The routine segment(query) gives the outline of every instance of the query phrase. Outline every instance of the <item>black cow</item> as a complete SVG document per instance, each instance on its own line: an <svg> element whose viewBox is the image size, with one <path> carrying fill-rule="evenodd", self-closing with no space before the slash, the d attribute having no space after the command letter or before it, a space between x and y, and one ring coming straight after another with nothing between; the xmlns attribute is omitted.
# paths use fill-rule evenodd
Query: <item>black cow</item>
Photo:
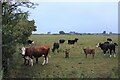
<svg viewBox="0 0 120 80"><path fill-rule="evenodd" d="M74 44L75 42L75 40L68 40L68 44Z"/></svg>
<svg viewBox="0 0 120 80"><path fill-rule="evenodd" d="M107 38L107 41L112 41L112 39L111 38Z"/></svg>
<svg viewBox="0 0 120 80"><path fill-rule="evenodd" d="M73 39L75 40L68 40L68 44L75 44L76 41L77 43L78 38Z"/></svg>
<svg viewBox="0 0 120 80"><path fill-rule="evenodd" d="M60 43L64 43L66 41L64 39L60 39L59 42Z"/></svg>
<svg viewBox="0 0 120 80"><path fill-rule="evenodd" d="M96 47L99 47L103 50L104 54L105 55L108 50L110 53L110 58L113 50L114 53L114 57L116 57L115 52L115 46L118 46L117 43L111 43L106 42L102 43L98 43Z"/></svg>
<svg viewBox="0 0 120 80"><path fill-rule="evenodd" d="M108 42L112 43L112 39L111 38L107 38L107 42Z"/></svg>
<svg viewBox="0 0 120 80"><path fill-rule="evenodd" d="M32 40L27 40L27 44L29 45L34 44L34 41Z"/></svg>
<svg viewBox="0 0 120 80"><path fill-rule="evenodd" d="M58 48L59 50L59 43L54 42L56 43L53 44L52 52L54 52L57 48L57 52L59 52Z"/></svg>

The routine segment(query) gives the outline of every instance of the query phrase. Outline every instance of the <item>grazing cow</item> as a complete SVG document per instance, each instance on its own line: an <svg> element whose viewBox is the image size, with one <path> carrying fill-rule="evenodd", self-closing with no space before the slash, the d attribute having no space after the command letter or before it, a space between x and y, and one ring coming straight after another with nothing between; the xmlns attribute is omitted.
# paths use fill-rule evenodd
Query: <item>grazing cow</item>
<svg viewBox="0 0 120 80"><path fill-rule="evenodd" d="M112 39L111 38L107 38L107 41L111 43L112 43Z"/></svg>
<svg viewBox="0 0 120 80"><path fill-rule="evenodd" d="M103 50L104 56L108 50L110 53L110 58L113 50L114 53L114 57L116 57L115 52L115 47L119 45L116 43L110 43L104 42L106 43L98 43L96 47L99 47Z"/></svg>
<svg viewBox="0 0 120 80"><path fill-rule="evenodd" d="M74 44L75 42L75 40L68 40L68 44Z"/></svg>
<svg viewBox="0 0 120 80"><path fill-rule="evenodd" d="M92 54L92 55L94 59L95 52L95 48L85 47L84 46L83 50L86 56L86 59L88 54Z"/></svg>
<svg viewBox="0 0 120 80"><path fill-rule="evenodd" d="M27 40L28 45L34 44L34 41L32 40Z"/></svg>
<svg viewBox="0 0 120 80"><path fill-rule="evenodd" d="M44 65L46 63L47 64L48 63L48 59L49 47L47 46L38 46L34 47L25 47L27 48L23 47L22 47L21 51L22 49L22 55L24 59L24 65L28 59L28 62L30 60L31 64L33 64L33 60L32 62L34 56L36 59L36 63L38 63L38 58L42 56L44 56L44 60L42 65Z"/></svg>
<svg viewBox="0 0 120 80"><path fill-rule="evenodd" d="M73 39L75 40L68 40L68 44L75 44L76 41L77 43L78 38Z"/></svg>
<svg viewBox="0 0 120 80"><path fill-rule="evenodd" d="M60 43L64 43L66 41L64 39L60 39L59 42Z"/></svg>
<svg viewBox="0 0 120 80"><path fill-rule="evenodd" d="M56 43L56 41L53 45L52 53L53 52L57 49L57 52L59 52L58 48L59 50L59 43Z"/></svg>
<svg viewBox="0 0 120 80"><path fill-rule="evenodd" d="M65 49L65 58L69 58L69 50L71 49Z"/></svg>

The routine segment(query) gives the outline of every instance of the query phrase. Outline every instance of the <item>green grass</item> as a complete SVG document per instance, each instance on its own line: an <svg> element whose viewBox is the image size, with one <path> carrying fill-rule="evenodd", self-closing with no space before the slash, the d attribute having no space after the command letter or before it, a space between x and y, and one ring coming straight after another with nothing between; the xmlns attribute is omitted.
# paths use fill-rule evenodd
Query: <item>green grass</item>
<svg viewBox="0 0 120 80"><path fill-rule="evenodd" d="M93 60L92 55L88 55L88 57L86 60L85 55L82 49L84 46L88 46L95 47L98 42L105 42L107 37L111 37L113 40L113 41L118 43L118 36L116 35L109 36L95 35L33 35L29 38L35 41L35 44L32 46L49 45L50 48L52 48L52 44L55 42L58 42L59 39L63 39L67 40L69 39L73 39L77 37L79 39L77 43L74 46L70 45L67 44L67 41L63 44L60 45L60 51L59 53L55 52L55 54L50 51L49 56L49 62L48 64L43 66L41 65L43 61L43 57L39 58L39 62L37 65L34 58L34 66L32 67L23 65L23 60L20 54L19 53L19 49L18 52L14 54L13 64L11 68L8 73L9 73L8 77L13 78L118 78L118 74L116 73L118 69L118 57L114 58L115 57L109 58L109 56L108 55L104 56L102 50L99 48L95 48L96 50L95 58ZM70 49L70 56L67 60L65 57L64 50L66 49ZM118 53L118 46L116 49L116 53Z"/></svg>

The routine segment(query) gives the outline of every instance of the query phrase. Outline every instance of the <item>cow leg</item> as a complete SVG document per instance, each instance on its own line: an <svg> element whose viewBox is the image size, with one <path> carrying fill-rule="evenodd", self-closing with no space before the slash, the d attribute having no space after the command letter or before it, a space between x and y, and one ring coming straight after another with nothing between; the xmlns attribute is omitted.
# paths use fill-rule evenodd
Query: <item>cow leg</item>
<svg viewBox="0 0 120 80"><path fill-rule="evenodd" d="M65 58L69 57L68 56L66 52L65 54Z"/></svg>
<svg viewBox="0 0 120 80"><path fill-rule="evenodd" d="M67 58L69 58L69 53L67 53Z"/></svg>
<svg viewBox="0 0 120 80"><path fill-rule="evenodd" d="M32 66L33 66L33 59L30 58L29 61L29 65Z"/></svg>
<svg viewBox="0 0 120 80"><path fill-rule="evenodd" d="M68 58L68 54L67 52L65 58Z"/></svg>
<svg viewBox="0 0 120 80"><path fill-rule="evenodd" d="M44 65L46 61L46 60L44 56L44 60L42 64L43 65Z"/></svg>
<svg viewBox="0 0 120 80"><path fill-rule="evenodd" d="M52 51L54 54L55 49L53 47Z"/></svg>
<svg viewBox="0 0 120 80"><path fill-rule="evenodd" d="M69 58L69 53L67 53L67 58Z"/></svg>
<svg viewBox="0 0 120 80"><path fill-rule="evenodd" d="M48 64L48 57L46 57L45 64Z"/></svg>
<svg viewBox="0 0 120 80"><path fill-rule="evenodd" d="M55 53L55 48L53 48L52 51L54 53L55 56L55 54L54 51Z"/></svg>
<svg viewBox="0 0 120 80"><path fill-rule="evenodd" d="M87 55L86 53L86 57L87 59Z"/></svg>
<svg viewBox="0 0 120 80"><path fill-rule="evenodd" d="M112 51L110 48L110 56L111 58Z"/></svg>
<svg viewBox="0 0 120 80"><path fill-rule="evenodd" d="M116 57L116 53L114 48L113 52L114 50L114 57Z"/></svg>
<svg viewBox="0 0 120 80"><path fill-rule="evenodd" d="M25 58L24 59L24 65L28 65L29 64L29 60Z"/></svg>
<svg viewBox="0 0 120 80"><path fill-rule="evenodd" d="M29 65L29 60L27 58L27 65Z"/></svg>
<svg viewBox="0 0 120 80"><path fill-rule="evenodd" d="M106 54L106 50L102 51L104 52L104 57Z"/></svg>
<svg viewBox="0 0 120 80"><path fill-rule="evenodd" d="M114 57L116 57L116 54L114 52Z"/></svg>
<svg viewBox="0 0 120 80"><path fill-rule="evenodd" d="M107 53L109 53L109 50L107 50Z"/></svg>
<svg viewBox="0 0 120 80"><path fill-rule="evenodd" d="M36 58L36 63L38 63L38 58Z"/></svg>

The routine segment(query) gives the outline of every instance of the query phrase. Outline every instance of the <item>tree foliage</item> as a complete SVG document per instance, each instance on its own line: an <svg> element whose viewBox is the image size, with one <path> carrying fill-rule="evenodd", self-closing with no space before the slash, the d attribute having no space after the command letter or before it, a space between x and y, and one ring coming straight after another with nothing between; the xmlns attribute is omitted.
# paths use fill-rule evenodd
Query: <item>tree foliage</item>
<svg viewBox="0 0 120 80"><path fill-rule="evenodd" d="M23 4L18 3L20 4L16 3L11 5L6 2L3 2L2 7L2 22L3 26L2 28L3 32L2 30L3 34L2 32L3 38L3 44L12 44L16 42L23 43L24 43L24 40L25 42L27 38L31 35L32 31L36 31L36 26L34 26L34 22L35 24L34 20L30 21L28 19L28 14L29 16L28 12L23 12L18 8L17 7ZM28 5L26 2L27 6L28 6Z"/></svg>
<svg viewBox="0 0 120 80"><path fill-rule="evenodd" d="M2 2L2 43L3 57L3 61L6 61L6 59L11 58L12 58L13 53L15 53L17 44L19 43L21 44L25 44L25 43L28 38L32 33L32 31L36 31L35 21L33 20L28 20L29 12L26 12L22 11L20 7L18 6L21 6L29 8L35 8L35 4L30 2L20 2L14 3Z"/></svg>
<svg viewBox="0 0 120 80"><path fill-rule="evenodd" d="M106 34L106 31L103 31L103 34Z"/></svg>
<svg viewBox="0 0 120 80"><path fill-rule="evenodd" d="M59 31L59 34L65 34L65 32L63 31Z"/></svg>

